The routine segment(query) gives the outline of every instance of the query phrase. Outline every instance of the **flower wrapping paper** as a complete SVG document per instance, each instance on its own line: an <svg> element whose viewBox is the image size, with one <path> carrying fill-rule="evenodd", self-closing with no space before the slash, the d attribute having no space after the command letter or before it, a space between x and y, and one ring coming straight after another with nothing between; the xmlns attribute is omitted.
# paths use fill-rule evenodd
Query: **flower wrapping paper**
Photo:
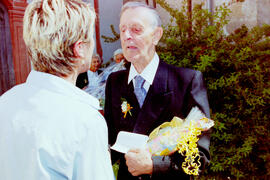
<svg viewBox="0 0 270 180"><path fill-rule="evenodd" d="M162 124L151 132L149 136L148 145L147 143L148 149L153 156L166 156L171 154L177 151L184 156L185 156L185 160L182 164L182 168L187 174L194 175L198 175L198 171L200 166L199 157L199 152L197 146L198 137L202 131L206 131L210 129L214 125L214 121L205 117L205 115L200 111L198 107L193 107L186 119L184 120L178 117L174 117L170 122L166 122Z"/></svg>

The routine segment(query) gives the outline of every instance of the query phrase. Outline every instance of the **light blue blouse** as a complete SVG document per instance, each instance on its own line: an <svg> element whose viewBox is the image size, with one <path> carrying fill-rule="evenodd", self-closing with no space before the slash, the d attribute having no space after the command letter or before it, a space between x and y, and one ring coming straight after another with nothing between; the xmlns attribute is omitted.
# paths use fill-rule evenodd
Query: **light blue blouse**
<svg viewBox="0 0 270 180"><path fill-rule="evenodd" d="M40 72L32 71L28 77L26 83L16 86L4 94L0 98L0 179L3 180L85 180L110 180L114 179L108 147L108 134L106 122L103 117L97 110L100 109L98 100L67 81L56 76Z"/></svg>

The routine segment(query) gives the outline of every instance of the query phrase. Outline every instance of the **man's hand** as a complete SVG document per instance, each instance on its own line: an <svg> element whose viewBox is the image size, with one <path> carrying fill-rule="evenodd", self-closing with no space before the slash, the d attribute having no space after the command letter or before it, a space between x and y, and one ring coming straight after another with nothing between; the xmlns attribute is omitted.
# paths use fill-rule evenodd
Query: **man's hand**
<svg viewBox="0 0 270 180"><path fill-rule="evenodd" d="M125 155L126 162L128 169L129 172L134 176L138 176L144 174L152 174L153 170L153 163L152 161L150 152L148 150L140 149L130 149Z"/></svg>

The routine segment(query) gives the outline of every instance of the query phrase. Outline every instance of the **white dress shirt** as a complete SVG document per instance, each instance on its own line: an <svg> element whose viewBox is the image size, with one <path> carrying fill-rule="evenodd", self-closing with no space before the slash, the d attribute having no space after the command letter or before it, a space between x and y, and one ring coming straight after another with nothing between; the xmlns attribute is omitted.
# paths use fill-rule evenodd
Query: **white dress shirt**
<svg viewBox="0 0 270 180"><path fill-rule="evenodd" d="M93 72L89 70L88 69L87 73L89 84L88 86L94 87L98 86L98 83L99 75L97 71L95 72Z"/></svg>
<svg viewBox="0 0 270 180"><path fill-rule="evenodd" d="M99 106L99 101L95 98L76 87L66 80L50 74L33 71L29 74L26 82L11 89L0 97L0 180L89 180L112 180L114 179L108 147L108 135L106 123L102 115L98 112Z"/></svg>
<svg viewBox="0 0 270 180"><path fill-rule="evenodd" d="M156 74L159 63L159 58L157 54L156 52L153 58L150 62L144 69L141 73L141 74L138 73L132 63L129 71L128 84L131 82L132 79L133 83L133 84L135 88L135 76L139 75L145 79L145 82L143 86L147 93L149 89L153 82L155 75Z"/></svg>

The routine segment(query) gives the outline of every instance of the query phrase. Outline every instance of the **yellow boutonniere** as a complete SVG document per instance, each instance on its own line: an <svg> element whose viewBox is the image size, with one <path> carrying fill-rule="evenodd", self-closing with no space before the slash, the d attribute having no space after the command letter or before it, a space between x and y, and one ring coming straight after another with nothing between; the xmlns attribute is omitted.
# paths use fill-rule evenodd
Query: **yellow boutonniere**
<svg viewBox="0 0 270 180"><path fill-rule="evenodd" d="M127 113L131 114L129 115L132 116L131 111L132 108L134 108L130 106L130 105L125 98L121 98L122 103L121 106L122 113L124 113L124 118L126 118Z"/></svg>

